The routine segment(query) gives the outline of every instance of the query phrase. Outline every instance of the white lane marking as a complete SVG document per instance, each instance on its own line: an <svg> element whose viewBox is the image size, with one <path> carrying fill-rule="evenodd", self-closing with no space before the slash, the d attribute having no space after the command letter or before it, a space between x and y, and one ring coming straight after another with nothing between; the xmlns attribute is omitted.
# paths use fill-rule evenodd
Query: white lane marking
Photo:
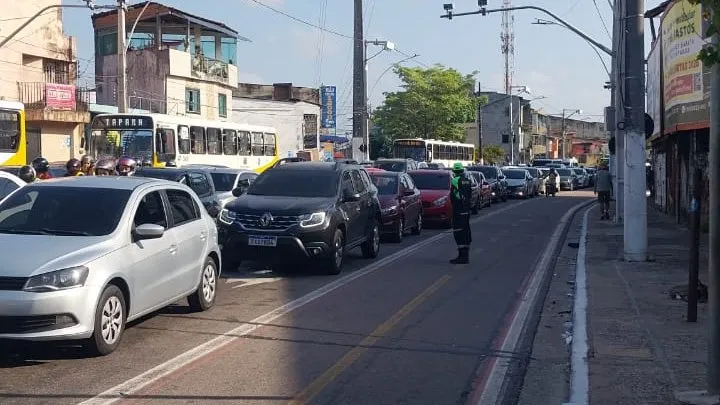
<svg viewBox="0 0 720 405"><path fill-rule="evenodd" d="M368 265L363 268L323 286L298 299L294 300L231 330L150 369L137 376L107 390L79 404L80 405L108 405L123 399L124 396L131 395L168 375L246 335L251 333L264 324L270 323L279 318L324 296L329 293L406 256L451 234L451 229L433 236ZM473 223L494 216L530 201L530 200L507 206L472 220Z"/></svg>
<svg viewBox="0 0 720 405"><path fill-rule="evenodd" d="M571 351L571 376L569 398L569 405L587 405L589 401L589 380L588 351L587 314L587 275L586 260L588 216L592 206L584 212L576 263L573 320L573 335Z"/></svg>
<svg viewBox="0 0 720 405"><path fill-rule="evenodd" d="M542 280L549 269L555 251L567 222L571 219L573 214L584 206L593 203L593 201L586 201L574 206L562 217L544 251L540 260L533 270L530 282L522 297L521 302L514 316L500 349L501 352L508 353L515 350L525 326L531 310L535 307L538 299ZM480 387L483 391L475 405L495 405L500 398L504 382L511 362L510 358L497 358L491 370L484 387Z"/></svg>
<svg viewBox="0 0 720 405"><path fill-rule="evenodd" d="M260 278L247 278L233 279L232 281L228 280L228 283L236 283L240 282L243 284L236 285L231 288L234 289L246 287L254 285L276 282L284 279L281 277L262 277Z"/></svg>

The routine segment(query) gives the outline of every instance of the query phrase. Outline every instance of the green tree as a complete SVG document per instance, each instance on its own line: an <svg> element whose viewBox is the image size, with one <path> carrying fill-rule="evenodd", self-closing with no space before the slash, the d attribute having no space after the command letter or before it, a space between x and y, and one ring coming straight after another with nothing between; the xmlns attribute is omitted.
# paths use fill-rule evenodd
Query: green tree
<svg viewBox="0 0 720 405"><path fill-rule="evenodd" d="M690 3L695 5L699 4L702 5L703 19L707 20L708 22L706 31L703 33L706 38L710 39L713 35L720 34L720 1L716 0L689 0ZM698 53L698 59L703 62L704 66L711 67L720 62L720 49L715 44L708 44ZM695 30L699 31L701 27L696 27Z"/></svg>
<svg viewBox="0 0 720 405"><path fill-rule="evenodd" d="M385 93L385 101L374 113L375 123L382 128L384 134L391 139L419 137L429 139L438 139L452 141L464 141L466 133L460 124L474 122L478 103L482 101L474 95L475 73L464 75L454 69L438 65L428 68L395 66L394 70L402 82L402 91Z"/></svg>
<svg viewBox="0 0 720 405"><path fill-rule="evenodd" d="M485 164L495 164L503 162L506 154L504 149L498 145L488 145L483 147L483 159Z"/></svg>

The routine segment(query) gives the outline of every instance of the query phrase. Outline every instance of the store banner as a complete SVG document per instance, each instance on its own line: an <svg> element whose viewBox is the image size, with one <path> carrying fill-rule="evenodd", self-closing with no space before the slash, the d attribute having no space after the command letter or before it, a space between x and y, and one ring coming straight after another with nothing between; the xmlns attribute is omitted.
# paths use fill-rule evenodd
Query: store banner
<svg viewBox="0 0 720 405"><path fill-rule="evenodd" d="M661 104L662 99L661 86L662 67L661 60L661 49L660 42L658 39L652 46L647 62L646 111L652 118L654 122L654 131L652 136L659 134L662 122L663 116Z"/></svg>
<svg viewBox="0 0 720 405"><path fill-rule="evenodd" d="M670 4L666 10L661 20L661 34L664 112L665 118L665 133L708 127L709 121L709 114L708 109L710 73L697 58L699 52L707 42L704 37L706 23L703 17L702 5L693 5L687 0L679 0Z"/></svg>

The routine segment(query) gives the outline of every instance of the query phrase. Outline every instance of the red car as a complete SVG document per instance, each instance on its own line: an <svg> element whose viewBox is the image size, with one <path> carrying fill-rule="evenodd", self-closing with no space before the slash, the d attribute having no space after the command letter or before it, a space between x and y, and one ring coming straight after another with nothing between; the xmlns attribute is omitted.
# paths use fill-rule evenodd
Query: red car
<svg viewBox="0 0 720 405"><path fill-rule="evenodd" d="M423 210L423 217L426 222L432 222L439 223L444 227L449 229L452 225L452 208L450 198L450 193L452 176L452 172L448 170L415 170L408 173L420 191L421 195Z"/></svg>
<svg viewBox="0 0 720 405"><path fill-rule="evenodd" d="M423 225L421 194L407 174L403 173L380 170L367 170L378 192L378 196L382 212L381 232L390 237L393 242L400 243L407 232L417 235L421 233Z"/></svg>

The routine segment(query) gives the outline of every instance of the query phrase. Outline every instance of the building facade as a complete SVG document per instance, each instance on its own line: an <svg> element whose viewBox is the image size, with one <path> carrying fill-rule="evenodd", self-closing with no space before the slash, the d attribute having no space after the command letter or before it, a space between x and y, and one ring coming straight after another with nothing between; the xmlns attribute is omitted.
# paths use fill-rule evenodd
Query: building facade
<svg viewBox="0 0 720 405"><path fill-rule="evenodd" d="M75 39L64 34L61 8L55 8L41 15L20 31L18 35L0 49L0 97L6 100L23 102L25 106L28 149L27 161L41 155L52 161L65 161L84 152L81 147L84 124L90 122L85 91L77 88L78 64ZM30 17L47 6L60 5L61 0L37 0L32 2L16 1L3 4L2 21L0 33L3 37L14 31Z"/></svg>
<svg viewBox="0 0 720 405"><path fill-rule="evenodd" d="M317 149L319 146L319 135L318 131L321 107L318 89L294 86L290 83L281 83L269 85L239 83L237 90L233 92L233 102L232 121L249 123L257 125L271 126L277 129L278 152L281 157L295 156L298 150Z"/></svg>
<svg viewBox="0 0 720 405"><path fill-rule="evenodd" d="M237 40L247 40L239 36L237 32L221 23L198 17L159 3L152 2L129 5L126 17L126 27L128 31L136 24L135 31L123 33L128 37L127 70L128 108L148 110L155 113L189 116L214 120L229 120L232 113L232 93L237 87ZM95 69L97 88L97 103L107 105L118 105L117 98L118 35L116 10L93 15L92 20L95 33Z"/></svg>

